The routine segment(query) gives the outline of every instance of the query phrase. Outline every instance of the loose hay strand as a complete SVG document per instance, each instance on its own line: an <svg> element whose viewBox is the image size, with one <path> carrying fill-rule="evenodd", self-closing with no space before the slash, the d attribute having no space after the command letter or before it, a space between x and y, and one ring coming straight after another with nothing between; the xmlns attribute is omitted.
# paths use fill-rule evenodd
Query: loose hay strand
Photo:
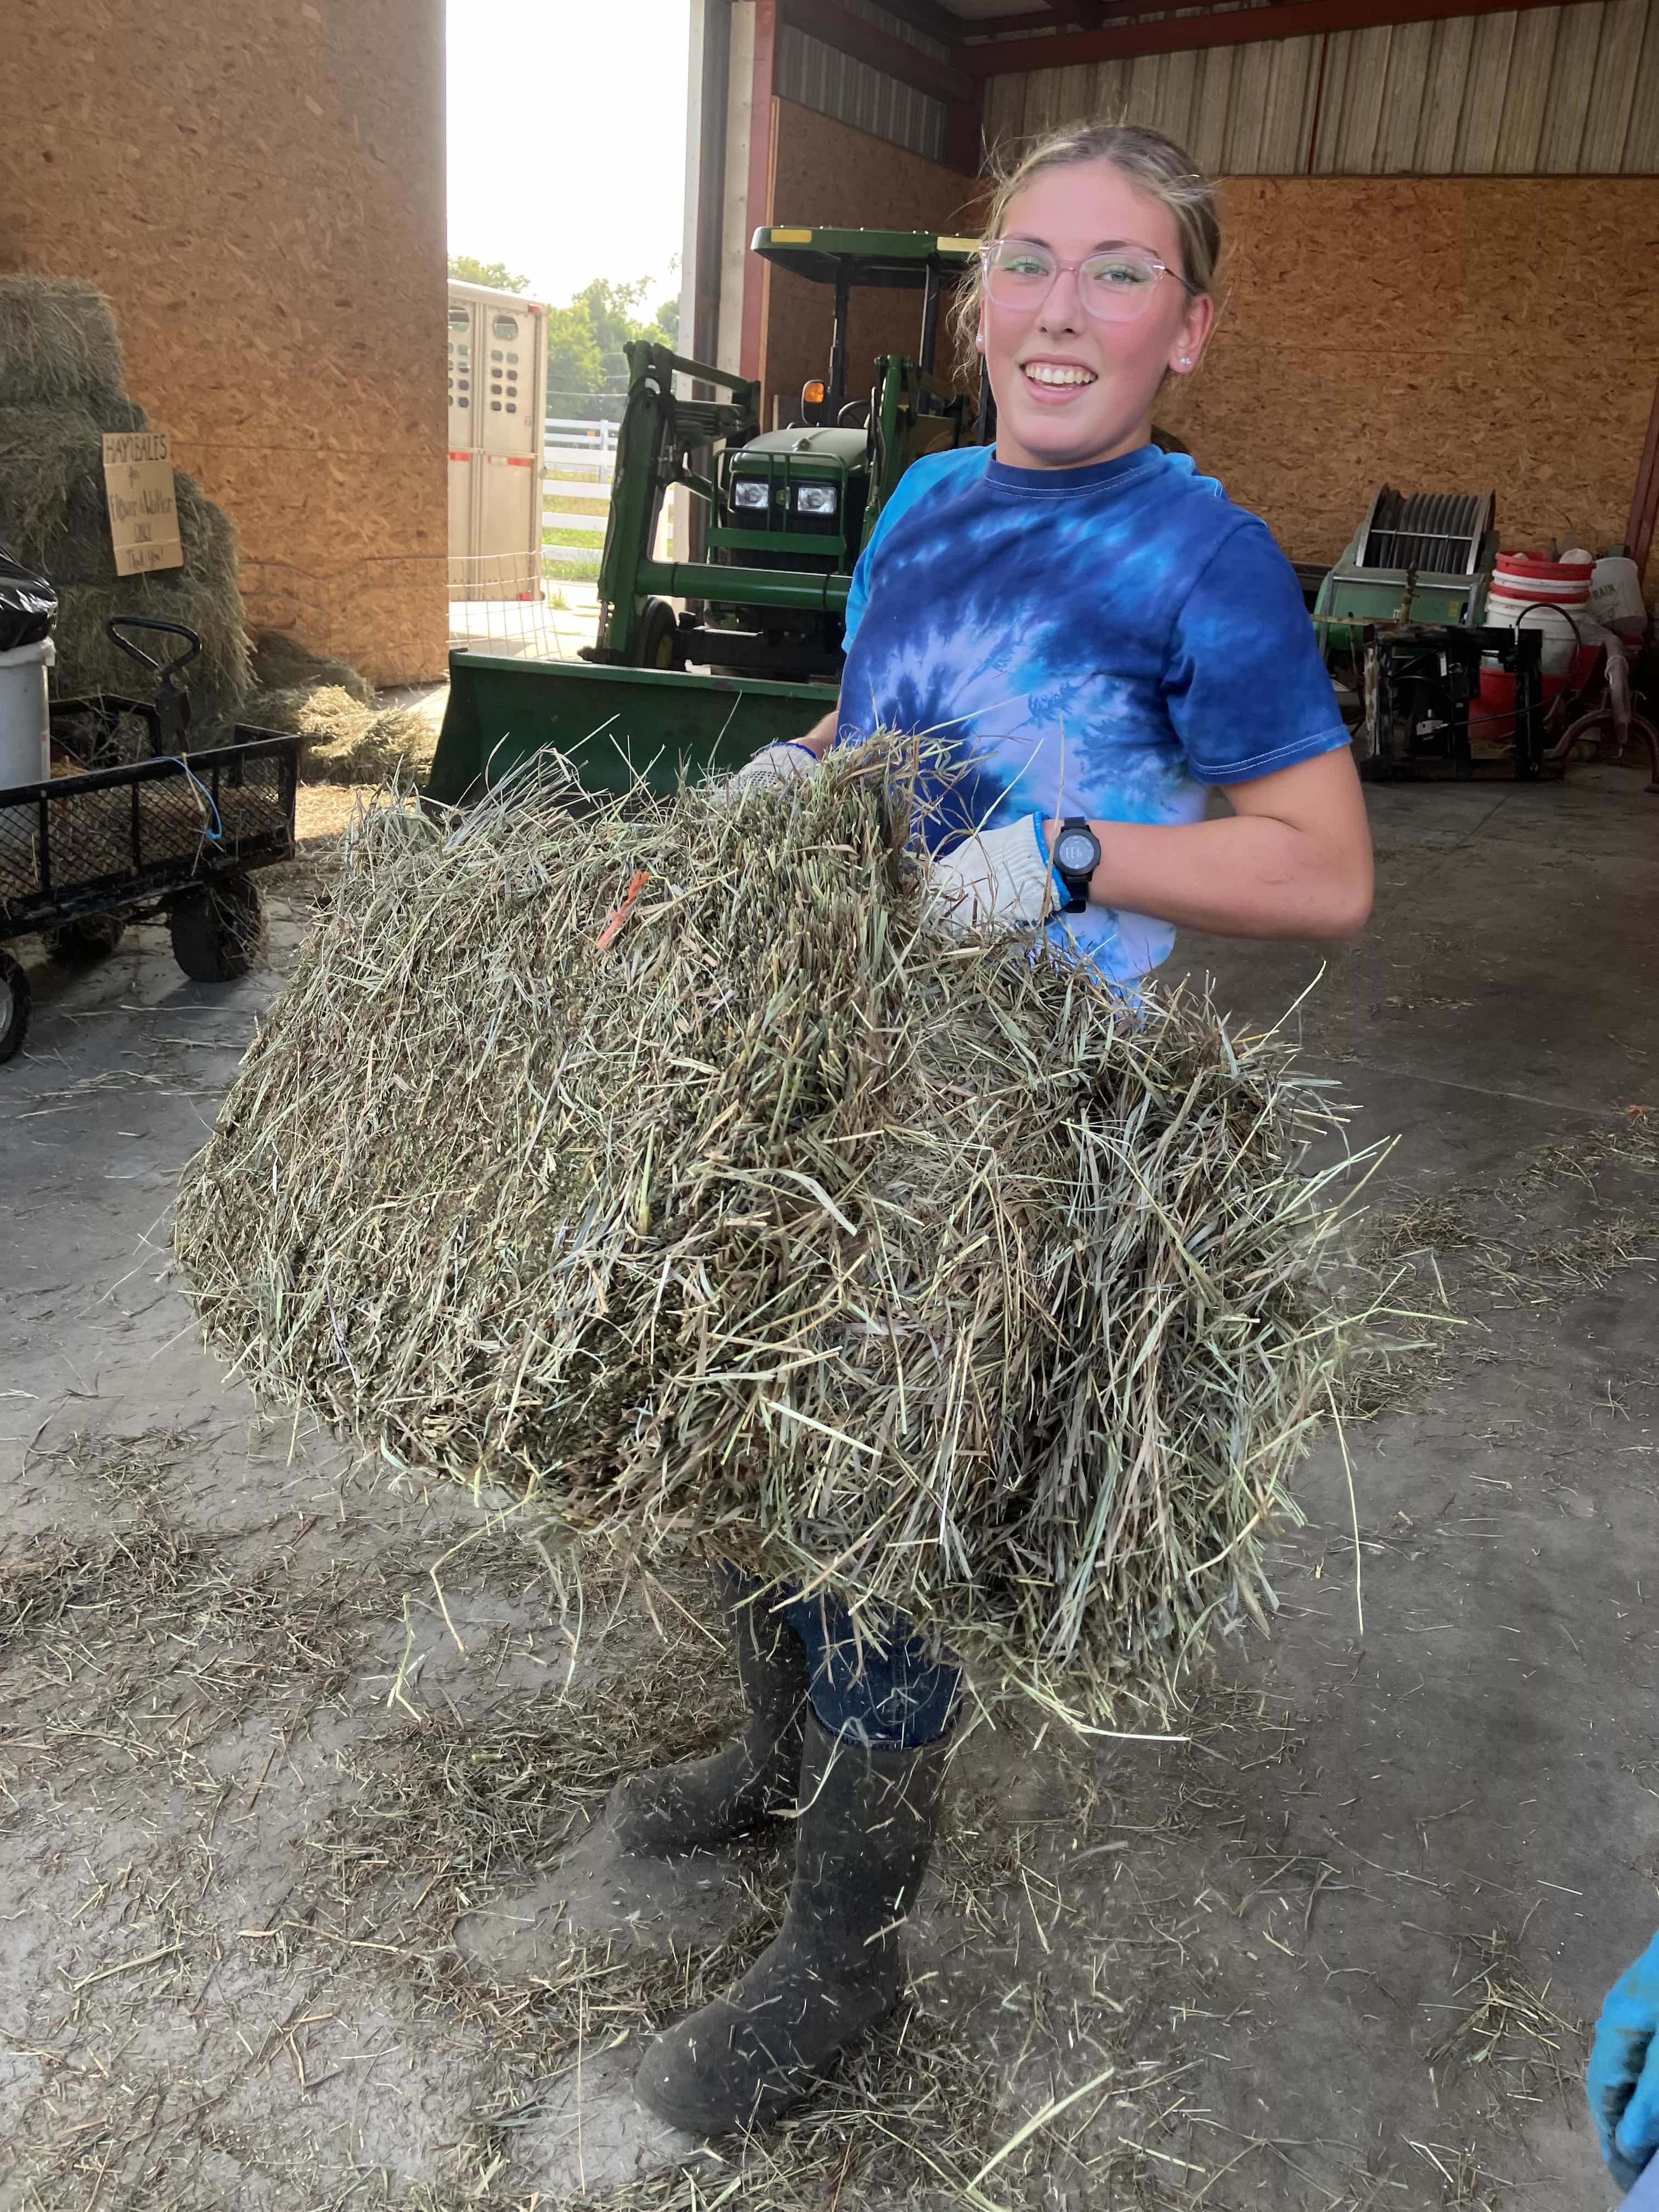
<svg viewBox="0 0 1659 2212"><path fill-rule="evenodd" d="M522 1492L550 1550L603 1542L647 1558L692 1545L834 1594L866 1636L896 1610L964 1656L983 1691L1022 1693L1075 1723L1170 1714L1179 1675L1221 1624L1273 1609L1259 1552L1323 1407L1346 1330L1328 1281L1332 1168L1310 1173L1307 1149L1342 1121L1278 1031L1237 1035L1190 989L1125 997L1029 939L942 937L927 925L909 842L928 748L884 741L787 788L591 802L545 761L447 827L393 807L356 831L343 878L181 1194L176 1241L210 1333L261 1390L305 1403L404 1462ZM642 871L647 887L602 948L596 941Z"/></svg>

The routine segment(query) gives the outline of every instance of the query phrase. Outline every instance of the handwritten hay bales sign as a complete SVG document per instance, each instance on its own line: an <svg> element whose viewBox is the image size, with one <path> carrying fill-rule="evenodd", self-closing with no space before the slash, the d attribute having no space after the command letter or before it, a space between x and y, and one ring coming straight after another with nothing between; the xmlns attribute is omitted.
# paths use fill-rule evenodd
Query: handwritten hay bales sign
<svg viewBox="0 0 1659 2212"><path fill-rule="evenodd" d="M152 431L103 435L104 468L116 570L120 576L183 565L169 434Z"/></svg>

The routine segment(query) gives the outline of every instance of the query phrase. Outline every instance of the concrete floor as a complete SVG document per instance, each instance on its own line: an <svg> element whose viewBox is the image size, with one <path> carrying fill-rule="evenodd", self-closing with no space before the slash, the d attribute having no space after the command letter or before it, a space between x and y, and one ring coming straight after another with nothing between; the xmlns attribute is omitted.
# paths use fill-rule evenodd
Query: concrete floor
<svg viewBox="0 0 1659 2212"><path fill-rule="evenodd" d="M1399 1137L1375 1188L1410 1303L1443 1285L1462 1325L1374 1393L1382 1409L1349 1427L1363 1589L1341 1456L1322 1445L1300 1486L1308 1523L1277 1545L1275 1635L1231 1644L1198 1689L1188 1742L1065 1747L1012 1725L974 1735L913 1948L926 1999L915 2081L972 2062L993 2147L1048 2101L1097 2075L1108 2084L999 2166L981 2190L1007 2205L1603 2208L1613 2200L1582 2111L1583 2022L1659 1918L1659 1011L1648 948L1659 933L1659 807L1634 774L1603 768L1557 787L1373 789L1381 888L1371 932L1332 957L1303 1014L1308 1050L1361 1109L1357 1138ZM6 1176L0 1359L0 2205L100 2206L570 2204L614 2185L639 2207L686 2146L641 2128L625 2092L631 2053L588 2024L587 2063L541 2097L512 2006L471 2009L435 1958L343 1917L351 1857L392 1832L394 1777L505 1743L568 1674L544 1588L499 1547L451 1559L471 1509L353 1465L326 1437L270 1423L200 1352L167 1262L166 1207L297 941L313 884L301 869L273 887L275 971L219 991L183 983L152 927L90 975L33 969L38 1012L28 1056L0 1072ZM1242 1016L1276 1017L1318 972L1309 951L1186 941L1180 952ZM792 2203L958 2203L945 2111L917 2091L897 2182L805 2188ZM612 1867L584 1874L548 1845L447 1896L454 1911L547 1874L560 1901L629 1926ZM581 1663L649 1707L638 1621L590 1636ZM738 1866L775 1911L779 1868L750 1856ZM869 2124L854 2097L841 2122L848 2160Z"/></svg>

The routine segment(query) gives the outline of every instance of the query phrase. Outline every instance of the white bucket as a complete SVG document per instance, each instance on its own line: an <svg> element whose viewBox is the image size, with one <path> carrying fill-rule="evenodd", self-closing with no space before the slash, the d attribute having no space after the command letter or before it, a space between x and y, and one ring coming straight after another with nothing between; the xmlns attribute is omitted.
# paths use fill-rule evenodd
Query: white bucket
<svg viewBox="0 0 1659 2212"><path fill-rule="evenodd" d="M1513 598L1493 588L1487 597L1485 621L1488 627L1516 629L1524 618L1524 629L1536 632L1542 637L1541 667L1545 674L1563 675L1570 669L1579 647L1580 632L1570 613L1537 599ZM1590 627L1583 613L1577 619L1586 635Z"/></svg>
<svg viewBox="0 0 1659 2212"><path fill-rule="evenodd" d="M1626 556L1609 556L1598 560L1594 566L1588 600L1591 613L1602 625L1628 637L1639 639L1646 625L1646 611L1642 595L1640 577L1634 562Z"/></svg>
<svg viewBox="0 0 1659 2212"><path fill-rule="evenodd" d="M0 789L38 782L50 776L50 728L47 672L55 660L55 647L50 639L0 653Z"/></svg>

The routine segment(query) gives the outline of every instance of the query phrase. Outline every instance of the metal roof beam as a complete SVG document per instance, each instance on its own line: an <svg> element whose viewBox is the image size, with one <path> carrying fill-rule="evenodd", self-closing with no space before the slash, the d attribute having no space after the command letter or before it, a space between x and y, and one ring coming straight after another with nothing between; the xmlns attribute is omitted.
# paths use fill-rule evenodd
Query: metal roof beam
<svg viewBox="0 0 1659 2212"><path fill-rule="evenodd" d="M936 0L876 0L885 13L903 21L915 29L947 46L954 46L969 26L963 19L950 12Z"/></svg>
<svg viewBox="0 0 1659 2212"><path fill-rule="evenodd" d="M1025 13L980 18L963 22L964 30L973 38L1011 33L1029 37L1048 20L1060 21L1063 16L1075 27L1100 27L1115 17L1146 12L1151 0L1044 0L1052 12L1051 20ZM981 51L976 46L963 48L964 60ZM1086 21L1082 11L1086 7L1089 10ZM1049 34L1044 33L1044 43L1049 43Z"/></svg>
<svg viewBox="0 0 1659 2212"><path fill-rule="evenodd" d="M1478 15L1559 4L1559 0L1277 0L1277 3L1148 21L965 44L959 50L961 66L979 78L1146 55L1261 42L1358 29Z"/></svg>
<svg viewBox="0 0 1659 2212"><path fill-rule="evenodd" d="M834 0L778 0L779 21L950 106L978 102L978 88L974 79L865 20Z"/></svg>

